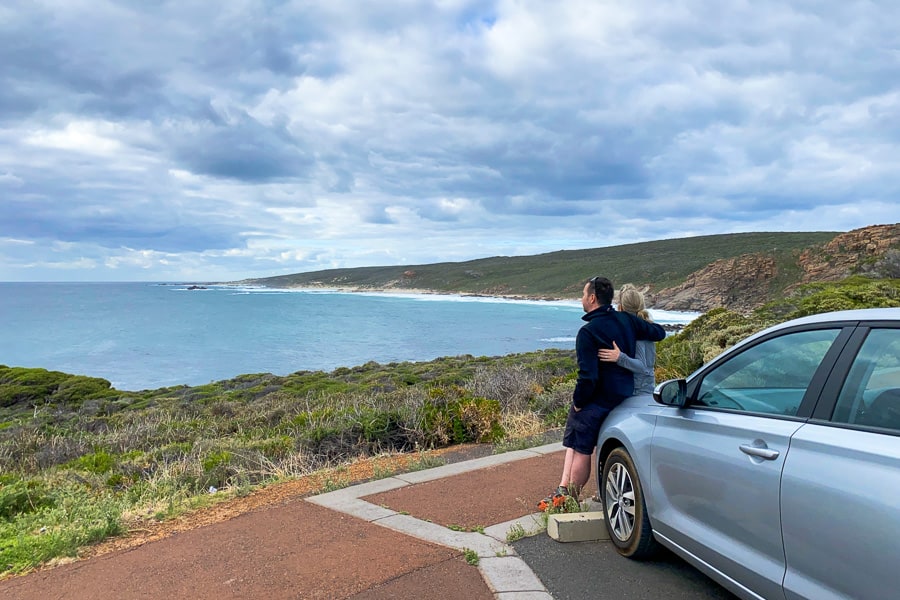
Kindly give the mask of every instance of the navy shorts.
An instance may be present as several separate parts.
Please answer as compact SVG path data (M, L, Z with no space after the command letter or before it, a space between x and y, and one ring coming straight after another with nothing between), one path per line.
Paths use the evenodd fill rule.
M570 406L562 445L567 448L571 448L578 453L588 455L592 454L596 446L601 425L612 409L593 403L586 406L576 413L574 406Z

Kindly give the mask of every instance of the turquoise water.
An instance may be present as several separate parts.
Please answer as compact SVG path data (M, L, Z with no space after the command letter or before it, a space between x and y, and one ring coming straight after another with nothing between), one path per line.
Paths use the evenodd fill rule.
M457 355L491 356L549 348L571 348L583 313L579 302L535 302L439 295L346 293L333 291L289 291L217 286L191 291L184 285L141 283L0 283L0 364L41 368L104 378L121 390L153 389L178 384L198 385L246 374L266 372L283 375L302 370L327 370L373 362L418 361ZM661 323L684 323L695 315L654 312L654 318Z

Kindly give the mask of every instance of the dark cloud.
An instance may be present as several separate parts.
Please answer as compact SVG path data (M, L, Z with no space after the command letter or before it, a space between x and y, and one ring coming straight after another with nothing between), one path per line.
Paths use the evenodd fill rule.
M186 131L172 130L174 158L188 170L200 174L252 182L261 182L278 179L305 177L314 162L309 154L289 132L282 128L265 126L246 114L242 114L231 122L218 124L203 123Z
M51 240L74 243L87 243L111 249L125 248L140 249L151 248L158 252L182 253L218 249L222 250L243 245L245 240L234 227L208 223L179 225L145 222L135 224L133 217L108 216L68 221L61 221L44 214L9 214L2 229L8 237L19 238L24 237L45 243Z
M362 222L368 224L382 225L387 224L392 224L396 222L388 213L385 206L375 204L371 204L359 210L359 216Z
M203 99L203 88L230 88L240 97L261 93L302 74L334 74L339 70L331 58L308 50L307 45L322 44L313 15L286 11L289 6L271 2L270 12L254 15L224 10L214 17L215 26L209 26L210 16L202 4L180 8L174 4L130 3L101 7L89 13L67 9L52 11L25 3L16 3L5 26L0 20L0 38L4 47L4 60L0 62L0 103L19 107L19 112L67 110L78 113L114 117L163 119L179 112L181 107Z
M113 249L123 247L138 249L150 248L159 252L196 252L211 249L226 249L243 245L242 224L193 219L193 215L180 215L173 212L173 207L162 202L125 203L121 201L92 204L72 204L61 206L49 200L33 200L26 202L6 203L4 219L0 220L0 237L33 239L44 243L54 240L71 243L85 243Z

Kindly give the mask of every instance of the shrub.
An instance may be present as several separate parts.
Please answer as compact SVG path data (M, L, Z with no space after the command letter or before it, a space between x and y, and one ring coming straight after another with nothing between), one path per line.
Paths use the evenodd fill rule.
M528 401L534 397L536 391L542 389L543 380L546 379L533 370L520 364L510 366L494 367L479 366L465 386L472 396L491 398L501 401L506 408L519 409L527 405Z
M93 494L81 486L67 487L61 483L61 488L54 493L54 502L39 507L31 512L21 513L8 522L0 521L0 562L4 573L24 571L58 556L74 556L79 548L119 533L123 530L120 516L122 507L111 493Z
M71 376L60 383L53 396L53 400L75 407L80 406L87 400L93 400L116 397L120 393L111 387L110 382L104 379L81 376Z
M404 427L404 419L399 410L366 408L362 410L358 418L358 425L361 431L361 437L366 445L366 450L371 454L387 451L404 451L412 449L414 445Z
M763 307L763 311L776 312L779 306L793 308L786 318L794 318L831 311L863 308L892 307L900 306L900 279L873 280L858 276L835 283L818 283L808 284L799 288L795 294L781 303L771 303Z
M0 406L10 406L16 403L27 403L44 402L56 390L60 383L70 376L64 373L37 368L3 367L0 370Z
M0 475L0 519L8 521L19 515L33 512L55 505L55 499L50 488L43 481L36 479L24 480L10 474Z
M548 383L548 388L533 398L529 405L530 410L534 411L549 427L556 427L565 422L568 408L571 404L576 381L572 378L557 378Z
M225 450L214 450L207 453L201 460L201 464L203 471L202 477L199 483L201 488L204 489L210 486L219 487L223 487L227 484L230 477L237 472L231 468L232 452Z
M67 466L92 473L97 474L101 474L106 473L112 470L116 463L114 457L105 451L99 451L89 454L87 454L69 462Z
M274 437L261 440L253 443L251 447L259 452L267 458L276 460L285 458L291 454L294 450L295 443L293 438L287 435L279 435Z
M40 405L55 403L74 408L81 406L85 400L115 397L118 393L107 380L69 374L37 368L7 367L0 367L0 407L10 407L18 404L31 405Z
M25 404L32 403L43 400L47 396L41 390L37 390L26 384L4 384L0 386L0 407L7 407L14 406L18 404Z
M502 439L505 434L502 427L499 401L485 398L464 398L440 404L431 400L423 405L426 441L432 446L473 442L493 442Z

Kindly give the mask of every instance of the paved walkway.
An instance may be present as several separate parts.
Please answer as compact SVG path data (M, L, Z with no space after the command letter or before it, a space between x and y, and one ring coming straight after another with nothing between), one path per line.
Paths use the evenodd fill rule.
M256 511L137 547L0 582L0 597L11 600L81 599L207 598L333 598L378 599L440 596L444 600L552 599L542 583L508 543L506 538L513 528L533 532L543 527L539 515L534 513L534 502L557 484L563 458L560 443L495 455L382 479ZM477 568L466 561L478 554Z

